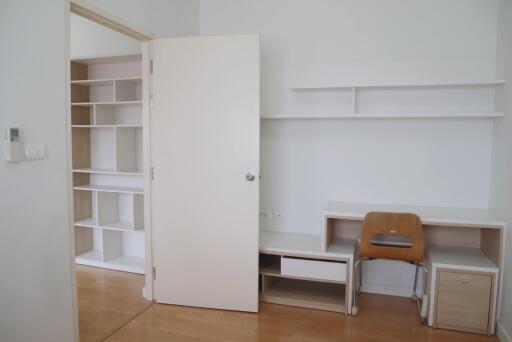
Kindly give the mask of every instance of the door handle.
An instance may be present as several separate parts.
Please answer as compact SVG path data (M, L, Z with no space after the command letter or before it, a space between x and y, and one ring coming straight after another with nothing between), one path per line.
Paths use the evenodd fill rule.
M249 172L245 175L246 182L247 181L251 182L255 180L255 175L253 173Z

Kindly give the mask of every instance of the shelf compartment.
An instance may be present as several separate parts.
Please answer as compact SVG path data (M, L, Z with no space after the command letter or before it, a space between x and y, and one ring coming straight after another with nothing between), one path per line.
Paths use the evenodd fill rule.
M76 190L73 193L74 215L75 224L79 226L86 227L95 227L97 223L96 214L96 202L97 200L96 193L88 191Z
M116 80L115 83L115 101L138 101L142 100L142 78L136 78L132 79Z
M103 104L95 104L95 125L133 125L142 126L142 104L138 102L136 103Z
M75 244L76 262L80 264L95 266L90 263L95 263L102 262L103 258L102 247L102 235L100 230L91 228L81 227L75 226Z
M279 276L281 273L281 255L276 255L260 253L259 256L259 270L260 274L266 275L270 275Z
M94 112L93 107L76 106L72 106L71 109L71 124L75 127L93 125L94 123Z
M71 83L71 102L74 103L102 102L109 101L114 101L114 81L108 81L104 82L93 82Z
M272 276L264 275L262 281L262 293L260 297L261 301L270 303L287 305L314 309L346 313L345 297L345 285L339 284L276 277Z
M143 165L142 164L142 129L134 128L116 128L116 170L120 172L142 172Z
M71 80L82 80L86 81L93 80L105 80L131 78L140 78L142 69L142 54L137 54L135 55L118 55L86 57L77 58L72 60L72 65L74 64L82 69L82 73L76 77L72 77Z
M143 206L143 195L130 193L104 192L101 191L97 192L98 200L97 199L98 206L97 210L98 214L98 226L105 229L118 230L125 231L142 230L144 225Z
M124 232L104 229L102 231L103 253L103 263L109 268L124 271L144 274L145 265L144 260L144 234L139 232Z
M115 133L113 128L109 129L95 129L76 127L72 129L72 161L73 169L115 169Z

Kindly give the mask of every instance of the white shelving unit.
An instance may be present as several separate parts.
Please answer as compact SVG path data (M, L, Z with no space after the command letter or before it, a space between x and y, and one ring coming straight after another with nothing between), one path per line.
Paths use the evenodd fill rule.
M145 274L144 229L144 197L142 163L142 59L140 55L82 58L71 61L71 112L74 201L74 208L77 263L92 266Z
M268 120L357 119L489 119L503 117L504 113L502 106L496 105L494 100L495 94L499 87L506 84L506 80L478 80L474 81L432 82L404 83L377 83L301 85L290 88L297 97L330 92L332 96L344 97L344 108L331 109L326 113L321 110L314 113L262 115L261 120Z

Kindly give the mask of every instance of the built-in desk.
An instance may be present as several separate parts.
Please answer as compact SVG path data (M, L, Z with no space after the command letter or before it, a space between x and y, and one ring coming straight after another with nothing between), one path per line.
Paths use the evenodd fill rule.
M328 251L338 239L361 239L362 222L367 213L373 211L404 213L416 213L422 221L424 238L426 245L427 263L430 270L430 278L427 290L429 297L429 325L435 326L435 315L437 304L437 289L439 270L480 274L485 274L492 277L492 284L489 317L488 332L493 333L496 319L500 311L500 301L502 285L502 274L506 236L506 223L487 210L479 209L445 208L354 203L330 202L326 207L323 214L324 221L322 235L322 251Z

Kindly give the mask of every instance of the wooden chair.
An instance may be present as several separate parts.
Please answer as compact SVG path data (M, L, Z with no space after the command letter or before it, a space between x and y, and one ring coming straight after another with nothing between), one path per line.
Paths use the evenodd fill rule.
M363 222L362 235L360 246L360 257L355 263L354 268L359 267L359 285L356 290L355 303L355 311L357 314L357 305L362 285L362 261L366 260L381 259L393 260L407 262L416 265L413 293L413 297L417 302L422 322L426 317L426 306L428 301L425 294L428 275L428 271L424 263L424 244L422 226L421 220L417 215L409 213L400 213L370 212L366 216ZM421 268L424 273L424 279L423 294L418 298L416 291L419 269Z

